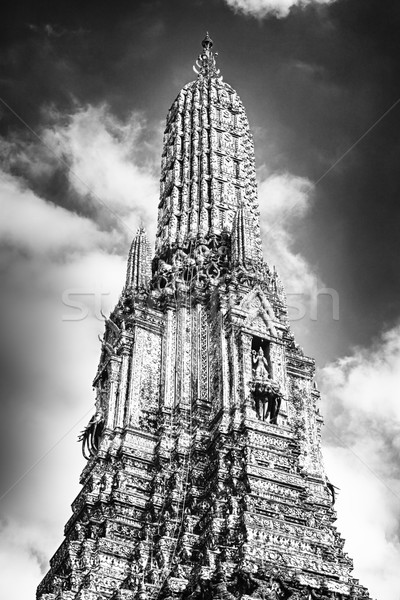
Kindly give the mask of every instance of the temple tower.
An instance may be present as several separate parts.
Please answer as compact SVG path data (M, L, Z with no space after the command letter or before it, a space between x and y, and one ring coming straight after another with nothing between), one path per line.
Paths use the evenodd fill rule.
M81 437L87 462L81 476L82 489L72 505L72 515L65 527L65 539L51 560L49 571L37 590L38 600L137 600L234 598L356 600L370 596L352 575L352 561L343 550L343 541L335 527L334 488L326 477L321 455L319 393L313 381L314 361L302 352L289 328L284 290L275 270L271 270L262 255L253 143L243 104L233 88L222 80L212 49L213 43L207 33L195 69L198 78L181 90L168 113L163 146L157 235L153 258L144 228L138 230L129 255L126 282L120 300L106 322L99 366L95 379L96 411Z

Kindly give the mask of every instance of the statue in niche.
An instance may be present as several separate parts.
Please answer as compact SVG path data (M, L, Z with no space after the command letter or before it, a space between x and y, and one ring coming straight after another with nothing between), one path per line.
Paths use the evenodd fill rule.
M257 351L253 348L252 355L253 390L254 396L256 413L259 419L263 421L268 421L272 424L277 424L277 420L282 400L282 395L278 384L270 377L268 360L265 355L262 346Z
M269 379L269 368L267 359L265 357L263 349L260 347L258 351L253 350L252 353L253 359L252 357L253 367L253 377L256 379Z

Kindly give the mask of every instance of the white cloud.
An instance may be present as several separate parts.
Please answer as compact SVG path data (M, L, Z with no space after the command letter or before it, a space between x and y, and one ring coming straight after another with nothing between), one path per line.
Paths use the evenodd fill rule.
M1 344L11 369L3 375L3 388L10 377L9 425L19 433L14 447L8 448L16 471L8 479L8 486L14 481L63 436L95 404L91 386L99 357L100 346L97 336L103 332L103 323L96 317L96 293L106 314L115 305L124 283L125 268L131 235L142 219L152 229L155 225L159 178L154 176L150 152L148 160L139 155L139 141L147 135L147 124L135 117L124 123L113 117L105 107L87 107L69 115L51 114L52 126L41 131L42 138L73 168L67 174L68 186L61 189L62 207L51 201L46 182L60 167L55 157L43 147L16 138L2 144L0 150L6 157L4 164L21 174L20 178L0 170L0 204L2 219L0 223L2 282ZM84 462L80 455L80 446L75 442L78 433L89 419L88 414L60 444L21 481L2 502L0 528L0 596L12 599L34 597L35 589L48 567L48 560L62 540L64 525L70 515L70 504L78 490L78 477ZM83 302L88 309L86 319L76 321L77 310L64 304L61 297L67 288L79 292L73 299ZM84 182L114 211L121 215L128 228L119 227L114 219L107 219L107 210L90 197Z
M259 183L259 196L261 216L261 230L263 239L264 255L270 266L277 265L279 274L285 287L289 302L293 309L293 318L297 317L302 306L307 313L310 309L310 303L318 290L322 285L315 270L300 253L293 248L298 236L296 232L311 209L312 201L313 186L307 179L293 176L289 173L269 175Z
M32 597L32 581L38 581L40 578L40 568L39 559L32 550L31 546L32 540L31 536L32 532L14 521L6 524L0 524L0 571L5 578L1 586L1 590L7 600L18 600ZM19 577L13 581L9 580L7 574L12 573L16 574L16 565L18 565Z
M337 507L339 529L347 540L346 548L355 561L355 573L364 585L368 586L372 595L380 600L398 600L398 566L400 562L399 509L400 490L398 457L400 452L400 407L398 401L398 394L400 387L400 326L383 334L381 339L369 348L358 348L350 355L322 369L319 375L323 398L326 424L325 433L325 456L329 474L333 483L340 488Z
M69 174L70 185L85 199L93 192L92 204L99 207L98 198L114 213L118 213L131 231L135 231L141 220L153 232L155 223L157 202L159 190L158 177L154 175L151 154L147 161L142 159L147 147L142 139L147 123L135 113L124 123L111 114L105 105L95 107L90 105L75 111L67 120L59 118L54 126L45 130L43 134L45 142L57 151L59 155L67 160L71 167Z
M281 17L287 16L292 6L305 6L309 4L329 4L335 0L253 0L225 0L228 5L236 12L242 13L248 15L258 18L263 18L271 14Z
M70 515L70 504L79 490L78 479L84 464L77 439L78 434L89 420L94 404L94 395L91 388L99 357L100 345L97 336L103 332L104 325L95 315L95 296L84 294L92 287L108 294L102 297L102 307L106 315L115 303L122 287L125 267L123 259L103 253L91 252L64 265L57 264L21 265L15 269L23 274L23 282L19 282L17 293L10 296L4 308L8 322L2 326L2 341L12 359L21 381L10 400L16 406L8 424L18 432L17 448L9 447L10 455L17 453L16 466L10 485L16 480L50 449L50 454L24 478L2 503L1 512L7 520L6 532L0 531L0 565L8 568L1 568L0 597L14 599L34 597L35 588L48 568L48 561L63 539L63 528ZM64 320L77 317L77 309L63 305L61 298L66 286L84 293L73 296L74 301L80 301L89 309L85 320ZM15 584L21 572L25 573L23 584L17 588ZM73 425L72 430L60 445L52 449Z
M18 179L0 171L0 208L2 216L0 223L0 234L2 241L19 249L36 254L61 253L82 251L101 245L106 242L106 235L101 232L93 221L77 215L38 196L29 189Z

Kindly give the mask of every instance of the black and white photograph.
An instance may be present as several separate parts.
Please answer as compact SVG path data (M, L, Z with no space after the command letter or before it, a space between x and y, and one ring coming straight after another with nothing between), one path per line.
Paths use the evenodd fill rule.
M0 421L0 600L400 600L400 2L393 0L178 0L56 1L4 1L0 26L0 369L2 415Z

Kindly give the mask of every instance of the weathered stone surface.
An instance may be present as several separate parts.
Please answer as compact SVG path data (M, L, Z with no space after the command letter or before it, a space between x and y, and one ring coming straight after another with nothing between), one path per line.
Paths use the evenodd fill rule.
M51 568L36 592L39 600L155 599L209 599L355 599L368 598L368 592L351 576L352 562L343 550L343 541L335 528L334 489L325 475L320 446L319 394L313 383L314 363L296 344L288 324L284 290L275 270L271 270L262 258L253 144L243 105L235 91L221 79L207 35L197 65L198 79L183 88L169 111L164 139L156 248L150 273L149 244L142 228L135 237L129 257L126 282L120 301L107 321L98 371L93 384L97 391L95 413L82 437L88 462L81 476L82 489L72 505L73 514L65 528L65 540L50 561Z

